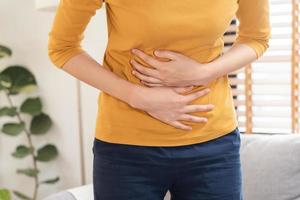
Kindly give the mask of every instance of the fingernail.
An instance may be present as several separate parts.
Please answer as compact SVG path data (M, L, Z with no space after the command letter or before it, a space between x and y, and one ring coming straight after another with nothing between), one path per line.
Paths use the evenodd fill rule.
M159 50L155 50L154 53L156 55L160 54L159 53Z
M130 50L134 53L138 50L135 49Z

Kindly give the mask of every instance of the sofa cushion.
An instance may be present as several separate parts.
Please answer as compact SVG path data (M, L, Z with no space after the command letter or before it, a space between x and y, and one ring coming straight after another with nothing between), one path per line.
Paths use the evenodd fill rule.
M82 186L77 187L68 189L67 191L71 193L75 198L75 199L84 200L91 200L95 199L93 197L93 184L89 183L91 184L89 184Z
M60 192L53 194L43 199L44 200L77 200L70 192L66 191L60 191Z
M51 195L43 199L44 200L93 200L93 186L92 184L89 184L85 185L72 188L67 189Z
M250 134L241 134L241 157L243 177L243 184L244 200L300 200L300 134L278 135Z

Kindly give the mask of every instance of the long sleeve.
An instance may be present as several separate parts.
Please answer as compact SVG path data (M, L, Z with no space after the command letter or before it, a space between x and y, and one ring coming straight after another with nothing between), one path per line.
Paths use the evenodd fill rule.
M101 8L103 4L103 0L60 0L59 4L57 8L52 27L48 35L48 55L53 64L57 67L60 68L72 57L80 53L85 51L81 46L81 42L84 37L84 33L85 29L91 18L91 17L95 15L97 9Z
M236 13L236 16L240 24L239 25L238 32L236 40L234 44L242 43L248 45L254 49L256 53L257 59L269 48L269 40L271 36L271 29L269 11L269 4L268 0L238 0L239 7Z

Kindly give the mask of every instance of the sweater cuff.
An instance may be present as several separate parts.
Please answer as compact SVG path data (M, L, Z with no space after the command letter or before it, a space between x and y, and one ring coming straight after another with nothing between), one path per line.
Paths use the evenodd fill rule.
M263 54L269 47L269 45L268 40L261 40L249 38L242 37L238 37L234 43L233 45L239 44L243 44L247 45L253 49L255 51L256 55L256 59L260 58Z
M62 69L63 65L70 59L74 56L79 54L85 52L85 50L79 47L76 48L66 49L64 49L63 52L62 52L55 50L49 50L49 54L48 55L52 62L57 68Z

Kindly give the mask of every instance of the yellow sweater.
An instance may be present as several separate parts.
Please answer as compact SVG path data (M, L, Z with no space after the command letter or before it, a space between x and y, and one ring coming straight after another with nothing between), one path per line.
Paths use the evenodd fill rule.
M84 51L80 44L84 36L84 31L91 18L95 14L97 9L101 8L105 2L108 30L108 41L103 60L103 66L119 76L133 83L143 85L131 72L132 67L129 61L134 55L129 51L133 48L138 48L150 55L154 55L153 51L157 49L163 49L179 51L202 63L207 63L217 58L221 54L224 44L222 38L235 14L240 22L237 39L234 44L241 43L246 44L254 49L258 59L268 47L268 41L270 37L269 9L268 0L140 0L60 0L49 36L48 45L48 54L53 64L59 69L72 57ZM192 126L193 130L187 131L168 125L152 117L145 112L131 107L126 103L104 92L99 92L98 103L98 113L95 130L95 138L114 143L131 144L146 146L177 146L204 142L224 135L232 131L238 125L228 76L226 75L215 80L209 85L210 93L192 102L192 104L212 104L216 106L212 111L206 112L193 113L194 115L208 117L208 123L182 122ZM203 89L203 86L197 86L194 91Z

